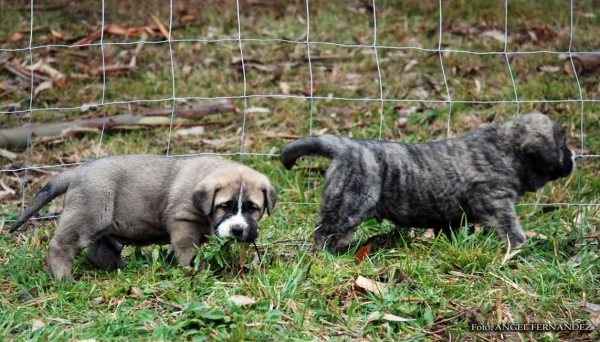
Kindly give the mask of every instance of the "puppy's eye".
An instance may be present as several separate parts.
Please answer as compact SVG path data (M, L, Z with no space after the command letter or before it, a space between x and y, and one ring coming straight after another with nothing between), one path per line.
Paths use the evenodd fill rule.
M246 202L248 203L245 203L244 208L247 211L252 211L250 212L258 211L260 209L259 206L254 203L250 202Z
M232 201L228 201L223 203L222 203L218 205L217 204L217 208L228 210L233 208L234 202Z

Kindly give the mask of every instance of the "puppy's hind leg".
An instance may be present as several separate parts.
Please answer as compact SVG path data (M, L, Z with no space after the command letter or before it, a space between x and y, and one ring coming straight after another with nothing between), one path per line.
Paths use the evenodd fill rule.
M323 202L318 216L317 229L314 234L315 243L335 255L337 249L347 247L353 238L355 228L363 222L373 217L380 192L380 187L376 173L365 174L365 166L358 164L335 165L335 160L330 167L329 173L336 175L327 179L323 193Z
M126 265L121 256L122 251L124 246L119 241L112 237L108 236L103 236L87 248L87 254L90 261L98 267L107 271L112 271L118 268L124 268Z
M74 260L86 246L82 244L81 238L82 224L85 224L85 217L78 216L78 212L75 211L65 210L62 215L59 221L58 226L50 242L48 253L47 262L51 273L56 280L71 279L71 270Z
M112 192L108 191L105 195L100 195L96 194L96 198L102 198L105 202L99 206L105 210L100 212L87 208L86 201L81 198L87 195L81 192L75 192L67 193L65 200L65 209L61 217L57 228L54 235L51 239L48 254L48 264L51 274L58 280L65 278L71 278L71 270L74 260L80 253L85 248L93 244L97 239L101 237L105 228L109 226L110 221L112 220L114 199Z

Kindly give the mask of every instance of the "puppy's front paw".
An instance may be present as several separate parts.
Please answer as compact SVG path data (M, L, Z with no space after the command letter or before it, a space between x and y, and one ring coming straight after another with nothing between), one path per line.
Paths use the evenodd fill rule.
M317 230L314 234L314 239L317 246L325 250L334 255L338 254L337 253L337 245L340 238L337 234L325 234Z
M519 232L508 233L508 239L507 243L510 243L510 248L512 249L519 248L523 246L526 240L526 236L525 236L524 232L519 231Z

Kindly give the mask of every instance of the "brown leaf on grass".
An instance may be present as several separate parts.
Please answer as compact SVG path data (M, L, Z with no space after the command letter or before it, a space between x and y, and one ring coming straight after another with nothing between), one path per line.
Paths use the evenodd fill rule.
M194 135L197 136L205 134L205 127L203 126L197 126L195 127L194 127L179 129L175 131L175 135L182 136Z
M138 298L142 298L144 295L142 290L138 287L135 287L135 286L131 288L131 291L134 296Z
M488 30L481 33L478 35L482 38L491 40L495 40L501 43L505 43L506 40L505 33L495 29L491 30ZM512 38L508 37L508 41L510 42Z
M251 305L257 302L256 300L250 297L243 295L234 295L228 298L228 299L237 305L242 306L247 305Z
M371 249L371 245L369 244L362 247L355 253L354 258L356 261L360 262L364 260L368 255L369 254Z
M284 82L280 82L279 85L279 87L281 91L284 95L290 95L291 91L290 86L288 83Z
M99 30L95 32L73 43L72 46L85 45L89 44L96 40L102 36L102 32L103 31Z
M107 33L118 35L128 35L130 31L130 28L116 24L110 24L105 27L104 32Z
M185 14L180 17L179 20L183 22L191 22L196 20L196 16L193 14L188 14L190 13L186 14Z
M576 255L576 256L570 258L567 262L567 264L574 268L576 268L580 266L582 261L583 261L581 256L580 255Z
M544 42L552 40L558 36L557 31L551 28L545 27L534 27L526 30L522 30L515 35L514 41L518 43L522 43L530 41L536 43Z
M462 277L472 279L477 279L478 277L473 275L467 274L457 271L448 271L449 274L459 277Z
M62 40L64 39L64 35L61 33L53 29L50 29L51 32L55 40Z
M116 24L110 24L104 27L104 32L111 34L117 35L140 36L145 32L150 34L154 34L153 29L154 31L155 27L146 26L131 28ZM100 38L103 30L99 30L73 43L72 46L85 45L89 44ZM158 27L155 28L158 29Z
M188 65L184 65L182 69L182 73L184 77L188 77L191 73L193 70L192 66Z
M426 239L430 239L435 238L436 235L434 229L428 229L423 233L422 237Z
M547 240L547 236L546 235L531 231L526 231L525 233L528 238L535 238L545 240Z
M0 149L0 157L6 158L12 160L16 159L18 155L10 151L4 149Z
M32 332L40 329L44 327L45 327L45 323L43 321L39 320L34 320L32 324Z
M41 83L34 89L34 91L33 96L36 97L43 91L50 89L54 86L53 85L52 81L45 81Z
M411 60L406 63L408 64L405 64L402 71L405 73L409 72L412 69L420 63L415 59L411 59Z
M537 71L539 72L546 73L559 73L561 70L561 68L557 66L547 66L541 65L537 67Z
M370 313L367 318L367 322L377 321L382 320L394 322L406 322L413 321L416 319L412 319L400 317L395 315L386 313L382 313L378 311L377 311Z
M248 114L268 114L271 112L269 108L261 107L249 107L251 108L247 108L245 112Z
M382 295L388 293L387 285L383 283L379 282L361 276L357 276L359 277L354 281L355 288L358 290L367 291L378 295Z
M591 312L590 313L590 321L594 326L599 327L600 327L600 311L593 311Z
M152 14L150 14L151 18L154 20L158 27L160 31L167 40L172 40L173 38L171 34L171 37L168 29L167 29L158 17Z
M99 67L94 70L92 74L92 75L97 76L101 76L105 73L107 74L105 75L114 74L119 74L123 73L132 72L136 70L136 66L128 65L106 65L103 67Z
M65 75L51 66L45 61L43 63L39 65L37 69L39 72L49 76L53 81L61 81L65 79Z
M1 178L0 180L0 186L2 189L2 191L0 191L0 198L1 198L8 195L14 195L16 192L3 182Z
M24 33L18 31L14 33L8 38L8 42L14 42L18 41L24 37Z

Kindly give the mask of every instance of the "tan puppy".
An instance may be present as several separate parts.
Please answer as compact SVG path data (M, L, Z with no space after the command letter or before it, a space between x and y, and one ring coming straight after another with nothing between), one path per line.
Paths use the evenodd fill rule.
M74 259L85 247L91 261L101 269L110 270L126 266L120 254L125 245L171 244L180 266L190 265L195 255L195 249L205 240L205 236L214 234L220 237L233 237L241 241L252 242L258 237L257 223L262 217L265 211L270 215L277 198L276 192L266 176L243 165L216 157L165 157L150 155L118 155L92 161L58 175L35 196L10 229L12 233L46 204L59 195L66 193L63 213L49 247L48 262L51 272L55 278L71 277L71 270Z

